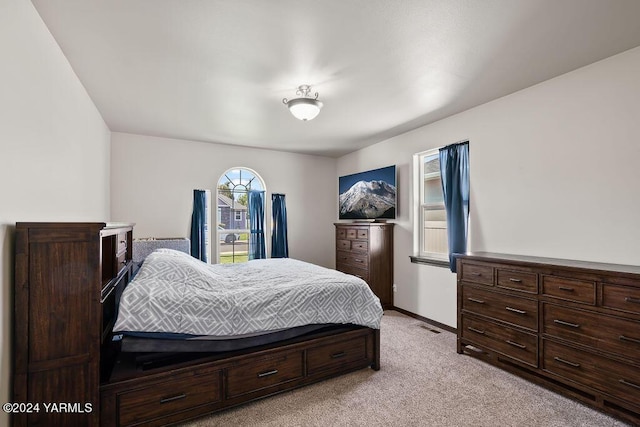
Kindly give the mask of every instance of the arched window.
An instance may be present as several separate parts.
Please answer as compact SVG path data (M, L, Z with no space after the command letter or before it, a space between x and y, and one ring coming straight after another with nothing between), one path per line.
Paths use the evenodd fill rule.
M250 221L249 200L248 193L252 190L265 191L265 184L261 177L254 171L247 168L232 168L223 174L218 181L217 190L217 214L216 239L218 247L218 263L233 263L244 262L249 259Z

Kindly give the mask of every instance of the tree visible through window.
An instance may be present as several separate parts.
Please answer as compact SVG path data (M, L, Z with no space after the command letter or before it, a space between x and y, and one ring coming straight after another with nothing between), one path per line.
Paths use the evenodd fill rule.
M219 178L217 189L217 226L218 258L220 263L233 263L244 262L248 260L249 228L248 191L253 190L265 191L264 183L257 173L245 168L235 168L229 170Z

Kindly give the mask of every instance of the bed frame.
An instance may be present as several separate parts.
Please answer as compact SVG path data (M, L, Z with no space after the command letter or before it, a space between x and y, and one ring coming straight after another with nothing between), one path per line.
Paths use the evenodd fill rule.
M230 352L214 353L119 353L109 379L100 386L101 417L100 425L104 427L129 426L142 424L155 426L172 424L201 416L370 366L375 370L380 370L380 339L379 330L358 326L345 326L330 330L325 330L277 343Z
M100 426L105 427L120 427L141 425L162 426L181 422L347 373L368 367L380 370L380 330L356 325L336 325L279 341L230 351L214 352L155 351L142 353L120 351L123 343L119 339L111 342L101 353L108 362L104 363L100 391Z

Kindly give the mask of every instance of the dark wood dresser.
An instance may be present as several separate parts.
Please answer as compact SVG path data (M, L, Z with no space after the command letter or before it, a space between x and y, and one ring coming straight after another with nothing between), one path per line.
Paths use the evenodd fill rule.
M115 358L110 349L111 330L120 293L129 279L133 224L84 223L18 223L16 227L14 357L13 402L39 404L38 410L30 413L14 413L13 426L97 426L99 422L101 372L110 371ZM45 408L45 403L65 404L61 406Z
M335 223L336 233L336 270L359 277L368 283L372 290L380 300L383 308L393 308L393 223Z
M635 424L640 424L640 267L489 253L468 253L457 258L458 331L457 351L482 358L495 365Z

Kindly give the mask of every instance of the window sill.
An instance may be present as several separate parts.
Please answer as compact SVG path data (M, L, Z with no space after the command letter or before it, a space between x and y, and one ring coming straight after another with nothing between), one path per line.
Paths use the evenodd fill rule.
M449 262L450 261L438 258L433 258L421 256L410 256L411 263L430 265L438 267L449 268L450 266Z

